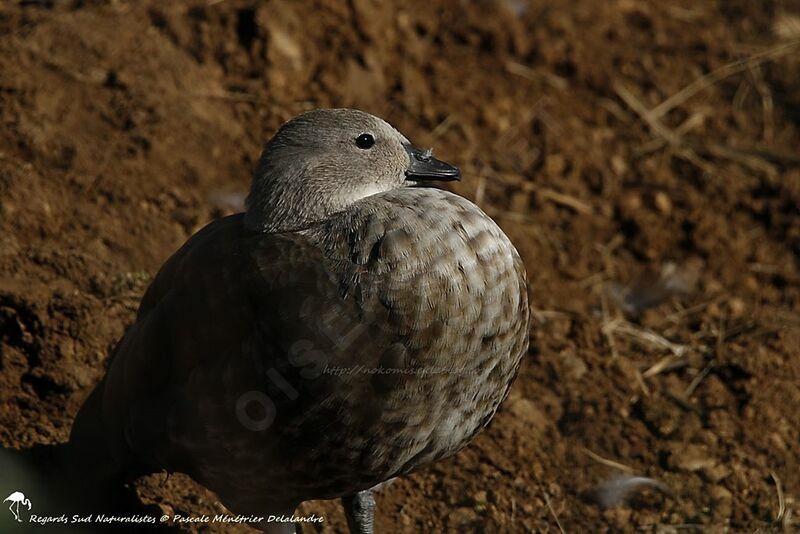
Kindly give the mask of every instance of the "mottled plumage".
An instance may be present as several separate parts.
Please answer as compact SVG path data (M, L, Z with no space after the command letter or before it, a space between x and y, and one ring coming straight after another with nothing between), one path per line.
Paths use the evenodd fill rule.
M474 204L448 191L402 184L354 200L317 218L303 214L301 227L279 232L264 230L264 216L258 224L246 224L243 213L212 222L187 242L161 269L142 301L136 322L116 348L108 373L79 414L71 440L77 445L100 442L109 455L104 468L109 474L133 465L144 471L162 469L184 472L216 492L232 512L262 515L291 512L303 500L348 496L457 452L487 424L506 395L528 345L529 316L524 267L514 247L497 225Z

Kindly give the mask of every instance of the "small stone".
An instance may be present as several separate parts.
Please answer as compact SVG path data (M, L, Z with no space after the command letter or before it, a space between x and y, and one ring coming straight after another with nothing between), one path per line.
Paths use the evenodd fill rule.
M715 486L710 489L709 493L714 502L712 514L716 522L731 517L733 496L729 490L722 486Z
M711 279L706 282L706 288L707 292L712 294L722 292L724 288L722 284L718 280ZM714 305L717 303L713 303ZM717 310L718 312L718 307Z
M175 514L174 509L170 505L163 503L157 503L156 506L160 512L161 516L166 516L173 517Z
M781 435L775 432L770 435L770 440L779 450L783 451L787 451L788 449L786 442Z
M450 513L448 517L448 523L451 528L465 527L476 521L478 517L475 511L471 508L465 507L461 507Z
M705 367L707 363L705 358L702 354L694 352L690 352L687 356L687 362L692 369L701 369Z
M662 437L667 437L673 434L679 427L681 423L681 418L680 413L676 411L672 405L665 400L661 399L650 398L642 407L645 420L656 429Z
M509 118L504 116L499 116L495 118L498 131L502 133L507 131L511 125Z
M630 193L625 195L622 201L624 207L628 210L632 211L636 211L640 209L642 205L642 200L640 195L636 193Z
M530 210L530 197L529 193L525 192L518 192L513 194L511 199L510 206L510 210L514 212L524 213Z
M184 208L179 208L174 211L173 216L174 220L184 227L188 227L190 228L196 225L198 221L198 216L195 210Z
M2 200L4 201L0 201L0 213L4 218L6 217L11 218L15 213L17 211L15 206L11 202L7 200Z
M689 444L684 447L674 452L670 459L670 464L681 470L692 472L715 467L718 463L714 458L709 456L706 446L699 444Z
M78 386L82 388L86 388L94 384L97 380L97 375L93 368L82 365L74 365L72 368L71 373Z
M566 167L566 162L564 156L560 154L551 154L553 155L548 155L545 161L545 170L548 175L555 176L560 176L563 172Z
M59 352L61 357L67 360L71 360L75 353L75 344L74 340L70 339L64 339L58 344Z
M709 482L718 483L722 480L726 478L731 473L730 469L722 464L716 464L714 465L706 466L701 469L702 474Z
M654 202L655 206L658 211L663 214L667 215L671 213L673 208L672 203L669 197L666 193L662 192L655 193Z
M746 310L746 306L743 300L737 297L732 297L728 302L728 307L730 312L731 318L735 319L743 316Z
M752 275L748 275L744 280L744 284L747 289L751 291L759 291L760 287L759 283L756 277Z
M528 399L524 398L517 398L507 403L509 412L520 421L529 425L534 435L537 436L544 434L545 430L548 426L550 422L544 413L538 407L535 403Z
M622 157L616 155L611 158L611 166L614 173L618 176L622 176L626 173L628 169L628 165Z
M575 380L581 379L588 371L588 367L582 358L571 352L567 352L562 356L564 363L568 370L569 377Z
M632 511L629 507L616 507L614 508L610 508L603 511L603 515L605 519L621 527L621 526L630 527Z

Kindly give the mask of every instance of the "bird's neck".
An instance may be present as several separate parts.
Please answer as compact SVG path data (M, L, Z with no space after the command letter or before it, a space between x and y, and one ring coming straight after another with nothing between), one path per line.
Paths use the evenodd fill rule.
M244 219L244 226L250 230L265 233L276 233L297 231L308 227L322 220L328 215L326 210L302 202L298 203L276 201L256 203L248 201L248 207Z

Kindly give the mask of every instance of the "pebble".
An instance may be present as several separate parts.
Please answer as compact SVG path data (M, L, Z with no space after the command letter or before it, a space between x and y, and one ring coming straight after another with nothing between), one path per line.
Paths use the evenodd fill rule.
M471 523L477 520L478 517L475 511L471 508L466 507L462 507L456 509L449 514L448 519L448 523L451 528L455 528L467 526Z
M552 154L548 155L545 161L545 170L548 175L553 176L560 176L563 172L566 167L566 161L563 155L559 154Z
M730 517L732 510L733 496L731 492L722 486L713 486L709 491L709 493L714 502L714 507L712 513L715 520L718 521Z
M741 318L745 313L746 309L746 305L742 299L737 297L732 297L728 302L728 306L730 313L731 318L734 319Z
M611 158L611 165L612 169L617 176L622 176L626 173L628 169L628 165L622 157L616 155Z
M684 447L676 451L671 455L670 464L678 469L691 472L712 468L717 465L717 461L709 455L707 448L703 445L699 444L689 444Z
M631 211L636 211L640 209L642 205L642 200L640 195L636 193L629 193L623 197L622 202L623 206L627 209Z
M672 203L669 197L666 193L662 192L655 193L654 203L657 210L662 214L667 215L671 213L673 208Z
M517 398L508 403L508 411L519 420L529 425L531 431L536 437L544 434L550 422L546 416L533 401L525 398Z

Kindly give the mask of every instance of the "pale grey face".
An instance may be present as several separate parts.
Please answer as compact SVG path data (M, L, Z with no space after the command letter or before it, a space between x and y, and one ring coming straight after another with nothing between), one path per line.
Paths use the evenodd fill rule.
M341 210L365 197L403 187L425 180L453 180L459 178L458 169L431 156L430 152L417 149L401 134L382 119L361 111L346 109L321 109L304 113L284 124L265 148L253 179L245 222L248 227L265 231L285 231L299 229Z

